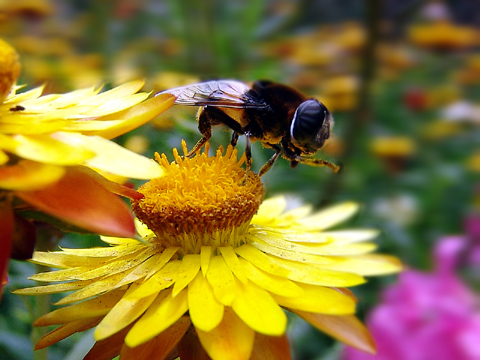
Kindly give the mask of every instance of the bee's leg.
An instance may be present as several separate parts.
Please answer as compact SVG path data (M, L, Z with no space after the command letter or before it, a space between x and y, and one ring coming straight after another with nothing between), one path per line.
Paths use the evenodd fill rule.
M233 131L231 140L230 144L234 147L236 146L239 136L239 134L237 132Z
M200 132L203 136L185 156L190 157L194 155L197 151L201 149L204 145L211 137L211 128L212 124L209 115L201 108L198 113L198 121L199 123L198 128Z
M251 146L251 142L250 138L251 134L248 130L246 133L245 131L246 145L245 151L246 161L246 172L248 173L251 169L252 161Z
M292 167L296 166L298 164L296 163L306 164L312 166L325 166L331 169L334 173L338 173L342 170L342 166L339 166L328 161L323 159L313 158L309 158L300 156L296 156L294 159L290 159Z
M273 154L271 158L262 166L259 172L259 176L262 177L272 166L278 158L282 151L281 147L277 145L273 144L265 143L264 145L275 150L275 154Z

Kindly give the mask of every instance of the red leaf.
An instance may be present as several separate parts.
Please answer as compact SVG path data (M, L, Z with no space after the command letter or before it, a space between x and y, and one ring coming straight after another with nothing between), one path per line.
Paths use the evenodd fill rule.
M10 255L12 243L12 239L14 226L14 214L10 203L7 199L3 199L0 203L0 299L1 295L3 286L6 282L6 277L8 262Z
M46 188L35 191L17 191L16 195L42 211L79 227L104 235L124 237L133 237L135 233L133 218L127 205L118 197L110 192L80 167L69 167L64 177L55 184Z

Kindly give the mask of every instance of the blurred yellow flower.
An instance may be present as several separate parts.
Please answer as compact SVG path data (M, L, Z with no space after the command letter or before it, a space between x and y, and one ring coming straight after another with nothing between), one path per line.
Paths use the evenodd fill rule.
M464 130L464 125L458 122L443 120L439 120L432 122L426 123L421 129L420 133L425 139L432 140L440 140L454 136L460 133Z
M357 93L359 85L359 81L357 77L350 75L344 75L322 80L322 90L318 97L331 111L348 111L354 109L357 103Z
M472 172L476 173L480 173L480 151L477 151L468 158L466 162L466 168Z
M143 240L102 237L111 246L88 249L63 249L57 252L36 252L32 262L62 269L57 271L33 275L32 280L62 283L17 290L16 294L35 295L75 290L56 304L61 305L73 304L44 315L35 322L36 326L61 325L39 341L37 349L49 346L73 334L96 326L95 337L97 342L84 359L110 359L119 355L124 359L171 359L173 354L183 359L209 358L216 360L269 359L290 359L290 350L286 336L287 318L282 308L290 310L321 330L351 345L374 353L375 345L367 330L354 315L356 298L346 287L362 284L365 276L397 273L402 265L393 257L369 254L377 247L370 241L379 232L370 229L328 230L353 215L359 209L356 204L348 202L315 213L309 205L286 211L286 200L280 196L262 202L264 189L257 175L241 168L244 158L237 160L237 151L230 146L224 156L219 149L213 157L198 153L194 158L183 158L174 150L175 161L170 163L165 155L155 157L166 171L166 176L143 185L139 190L145 196L132 204L136 214L147 227L139 223L137 229Z
M455 50L473 47L479 44L478 37L478 30L471 27L457 25L447 20L443 19L424 24L419 24L411 26L408 32L408 36L413 43L418 46L438 50Z
M415 143L412 139L408 137L396 136L383 136L381 137L377 137L372 140L370 147L372 152L376 155L380 157L409 157L413 155L416 151L416 147Z

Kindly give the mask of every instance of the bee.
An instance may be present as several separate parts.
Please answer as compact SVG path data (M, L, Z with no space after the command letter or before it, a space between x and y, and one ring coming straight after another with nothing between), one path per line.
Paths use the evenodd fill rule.
M242 82L231 80L218 80L199 83L162 91L156 95L167 93L176 96L175 104L200 107L197 114L198 128L202 137L186 155L188 157L193 156L211 137L211 127L222 124L233 130L231 144L235 146L240 135L244 135L246 139L246 170L250 171L252 163L251 142L260 141L264 147L273 149L275 153L260 169L259 176L264 175L280 156L288 160L293 168L300 163L316 166L326 166L336 173L340 170L340 167L326 160L309 157L322 148L325 142L330 136L330 132L333 125L333 117L325 106L315 99L310 99L295 89L286 85L264 80L254 82L251 87Z

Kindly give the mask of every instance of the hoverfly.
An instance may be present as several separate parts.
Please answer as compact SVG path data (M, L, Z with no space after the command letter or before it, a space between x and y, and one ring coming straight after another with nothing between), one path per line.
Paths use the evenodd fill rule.
M325 106L320 102L314 99L309 99L298 91L286 85L263 80L255 82L251 87L244 83L233 80L219 80L198 83L167 90L161 92L156 95L167 93L176 96L175 104L191 106L200 106L197 116L199 131L203 136L185 156L190 157L200 149L211 137L211 127L217 125L224 124L233 130L231 144L235 146L240 135L246 135L246 167L249 172L252 163L251 150L251 142L261 141L264 147L273 149L275 153L259 171L260 176L264 175L280 156L288 160L293 168L300 163L316 166L327 166L337 174L340 167L326 160L308 157L314 154L323 147L324 143L330 136L330 130L333 125L333 117Z

